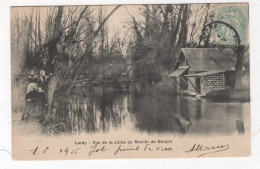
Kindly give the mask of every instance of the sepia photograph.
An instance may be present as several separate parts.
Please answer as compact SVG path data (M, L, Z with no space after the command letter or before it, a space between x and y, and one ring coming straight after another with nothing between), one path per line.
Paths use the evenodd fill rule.
M241 157L250 156L251 138L250 125L250 56L249 33L249 3L189 3L185 4L101 5L30 6L10 6L11 80L12 155L13 160L52 160L138 158L178 158L223 157Z

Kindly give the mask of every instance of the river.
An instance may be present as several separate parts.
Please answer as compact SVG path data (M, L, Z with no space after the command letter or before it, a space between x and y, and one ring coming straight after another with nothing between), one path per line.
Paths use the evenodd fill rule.
M205 99L199 100L195 98L187 96L153 93L140 94L123 89L116 90L110 87L97 87L92 88L80 87L75 88L69 97L63 97L55 101L53 112L55 112L57 121L68 122L72 125L64 132L75 133L80 133L84 132L91 133L107 133L120 130L150 134L197 134L208 135L215 134L219 135L240 134L244 134L245 130L249 131L249 103L231 102L223 102Z

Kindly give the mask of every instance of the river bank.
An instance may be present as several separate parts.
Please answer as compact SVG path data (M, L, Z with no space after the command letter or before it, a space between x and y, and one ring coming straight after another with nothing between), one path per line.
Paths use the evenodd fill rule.
M245 118L249 111L249 103L233 102L225 102L208 99L199 100L192 97L188 97L181 95L162 94L156 93L151 97L150 93L135 94L130 92L107 91L102 94L93 90L91 95L88 91L80 97L78 93L72 94L67 98L65 97L55 100L53 112L54 119L46 123L41 123L33 116L27 121L19 121L23 112L13 112L13 123L15 131L29 136L31 132L46 135L60 135L69 134L92 133L108 133L113 131L126 130L130 132L138 132L152 134L166 134L168 133L180 135L187 134L199 134L203 135L216 134L224 135L236 133L244 133L248 127L248 119ZM77 87L78 91L84 90ZM29 126L36 126L31 128Z
M130 130L155 133L169 132L186 134L184 133L219 133L224 134L237 132L236 125L243 121L242 114L247 113L247 109L242 107L248 107L250 98L250 94L249 89L231 90L216 91L208 93L203 100L176 94L174 83L167 80L152 85L148 85L144 88L137 84L131 83L121 83L106 85L94 85L75 87L69 95L64 95L60 92L55 94L52 113L52 120L47 123L42 123L33 118L26 122L21 122L20 119L25 102L24 98L25 90L20 90L24 88L14 87L12 95L13 101L14 124L19 131L29 131L27 123L36 126L41 126L36 131L45 135L90 132L94 133L99 132L108 132L111 130L117 130L125 127ZM224 129L214 130L215 126L223 125L229 128L228 133ZM244 129L239 129L240 133ZM218 115L217 119L215 118L217 113ZM210 131L207 126L211 127ZM232 109L231 116L229 114Z
M213 91L207 93L203 96L197 97L195 98L204 98L221 101L226 101L245 102L250 102L250 90L248 86L240 89L229 89ZM178 93L176 91L176 85L173 81L169 80L164 80L162 81L152 85L147 86L144 88L138 90L138 91L140 94L145 93L147 93L151 95L152 96L154 96L158 94L171 95L178 95ZM184 95L188 95L192 97L195 97L197 93L193 92L188 92L188 91L183 93Z
M245 102L249 102L250 100L250 90L248 89L226 89L228 90L213 91L206 94L205 98L216 99L216 100L231 101Z

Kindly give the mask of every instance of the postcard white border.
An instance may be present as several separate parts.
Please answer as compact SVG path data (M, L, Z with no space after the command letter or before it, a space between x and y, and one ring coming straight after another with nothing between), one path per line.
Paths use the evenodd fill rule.
M250 10L250 42L251 92L251 132L253 137L251 141L252 147L252 156L247 158L240 158L188 159L171 159L125 160L107 160L69 161L43 161L39 162L21 161L12 161L11 154L11 93L10 70L10 6L24 6L47 5L81 5L90 4L94 5L103 4L152 4L157 3L161 4L170 3L193 3L244 2L246 1L234 0L201 0L197 1L193 0L130 0L100 0L90 1L78 0L76 1L70 0L11 0L4 2L0 1L0 16L1 20L0 33L0 52L1 57L0 66L0 132L0 161L1 167L10 169L14 168L29 169L64 168L101 168L101 167L118 169L127 168L186 168L215 169L226 168L239 169L250 168L252 169L259 168L260 154L260 75L259 77L260 68L259 31L260 27L259 18L260 4L258 0L252 0L248 1Z

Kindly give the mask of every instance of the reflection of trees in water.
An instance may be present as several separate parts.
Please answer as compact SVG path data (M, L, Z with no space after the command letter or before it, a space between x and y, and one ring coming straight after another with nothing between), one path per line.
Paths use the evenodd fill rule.
M201 100L197 100L196 105L196 116L195 117L197 118L195 118L197 121L200 120L201 116Z
M84 131L89 132L98 132L96 131L108 132L112 128L116 129L122 127L122 122L126 124L130 121L131 116L128 110L129 103L128 98L129 96L124 95L120 96L111 94L103 94L103 97L89 98L85 98L75 99L77 98L64 99L60 101L55 103L57 107L57 116L56 114L58 120L64 122L71 122L71 128L72 132L78 132L80 133Z
M84 97L77 97L64 98L53 106L56 112L56 118L60 121L71 124L71 129L73 133L90 132L108 132L112 130L118 130L124 128L131 130L136 130L151 133L228 133L238 131L239 134L244 132L244 124L242 119L243 117L240 106L227 105L223 106L209 102L203 104L201 100L197 100L184 96L173 96L162 94L149 95L106 91L97 88L94 93L84 93ZM99 94L95 95L96 91Z
M187 133L192 124L192 120L199 120L201 117L201 106L200 101L196 102L195 101L196 105L190 105L189 100L187 96L178 96L156 95L151 96L147 95L140 96L136 95L133 105L134 105L134 111L133 111L136 116L136 126L140 131L155 132L160 132L183 133ZM190 112L194 112L196 113L191 116Z
M134 100L134 111L136 115L136 126L140 131L155 132L153 131L162 132L175 132L179 133L182 129L181 128L181 124L180 120L176 117L177 111L177 103L174 97L170 97L166 95L160 95L152 96L152 97L148 95L144 96L145 95L141 96L136 96Z

